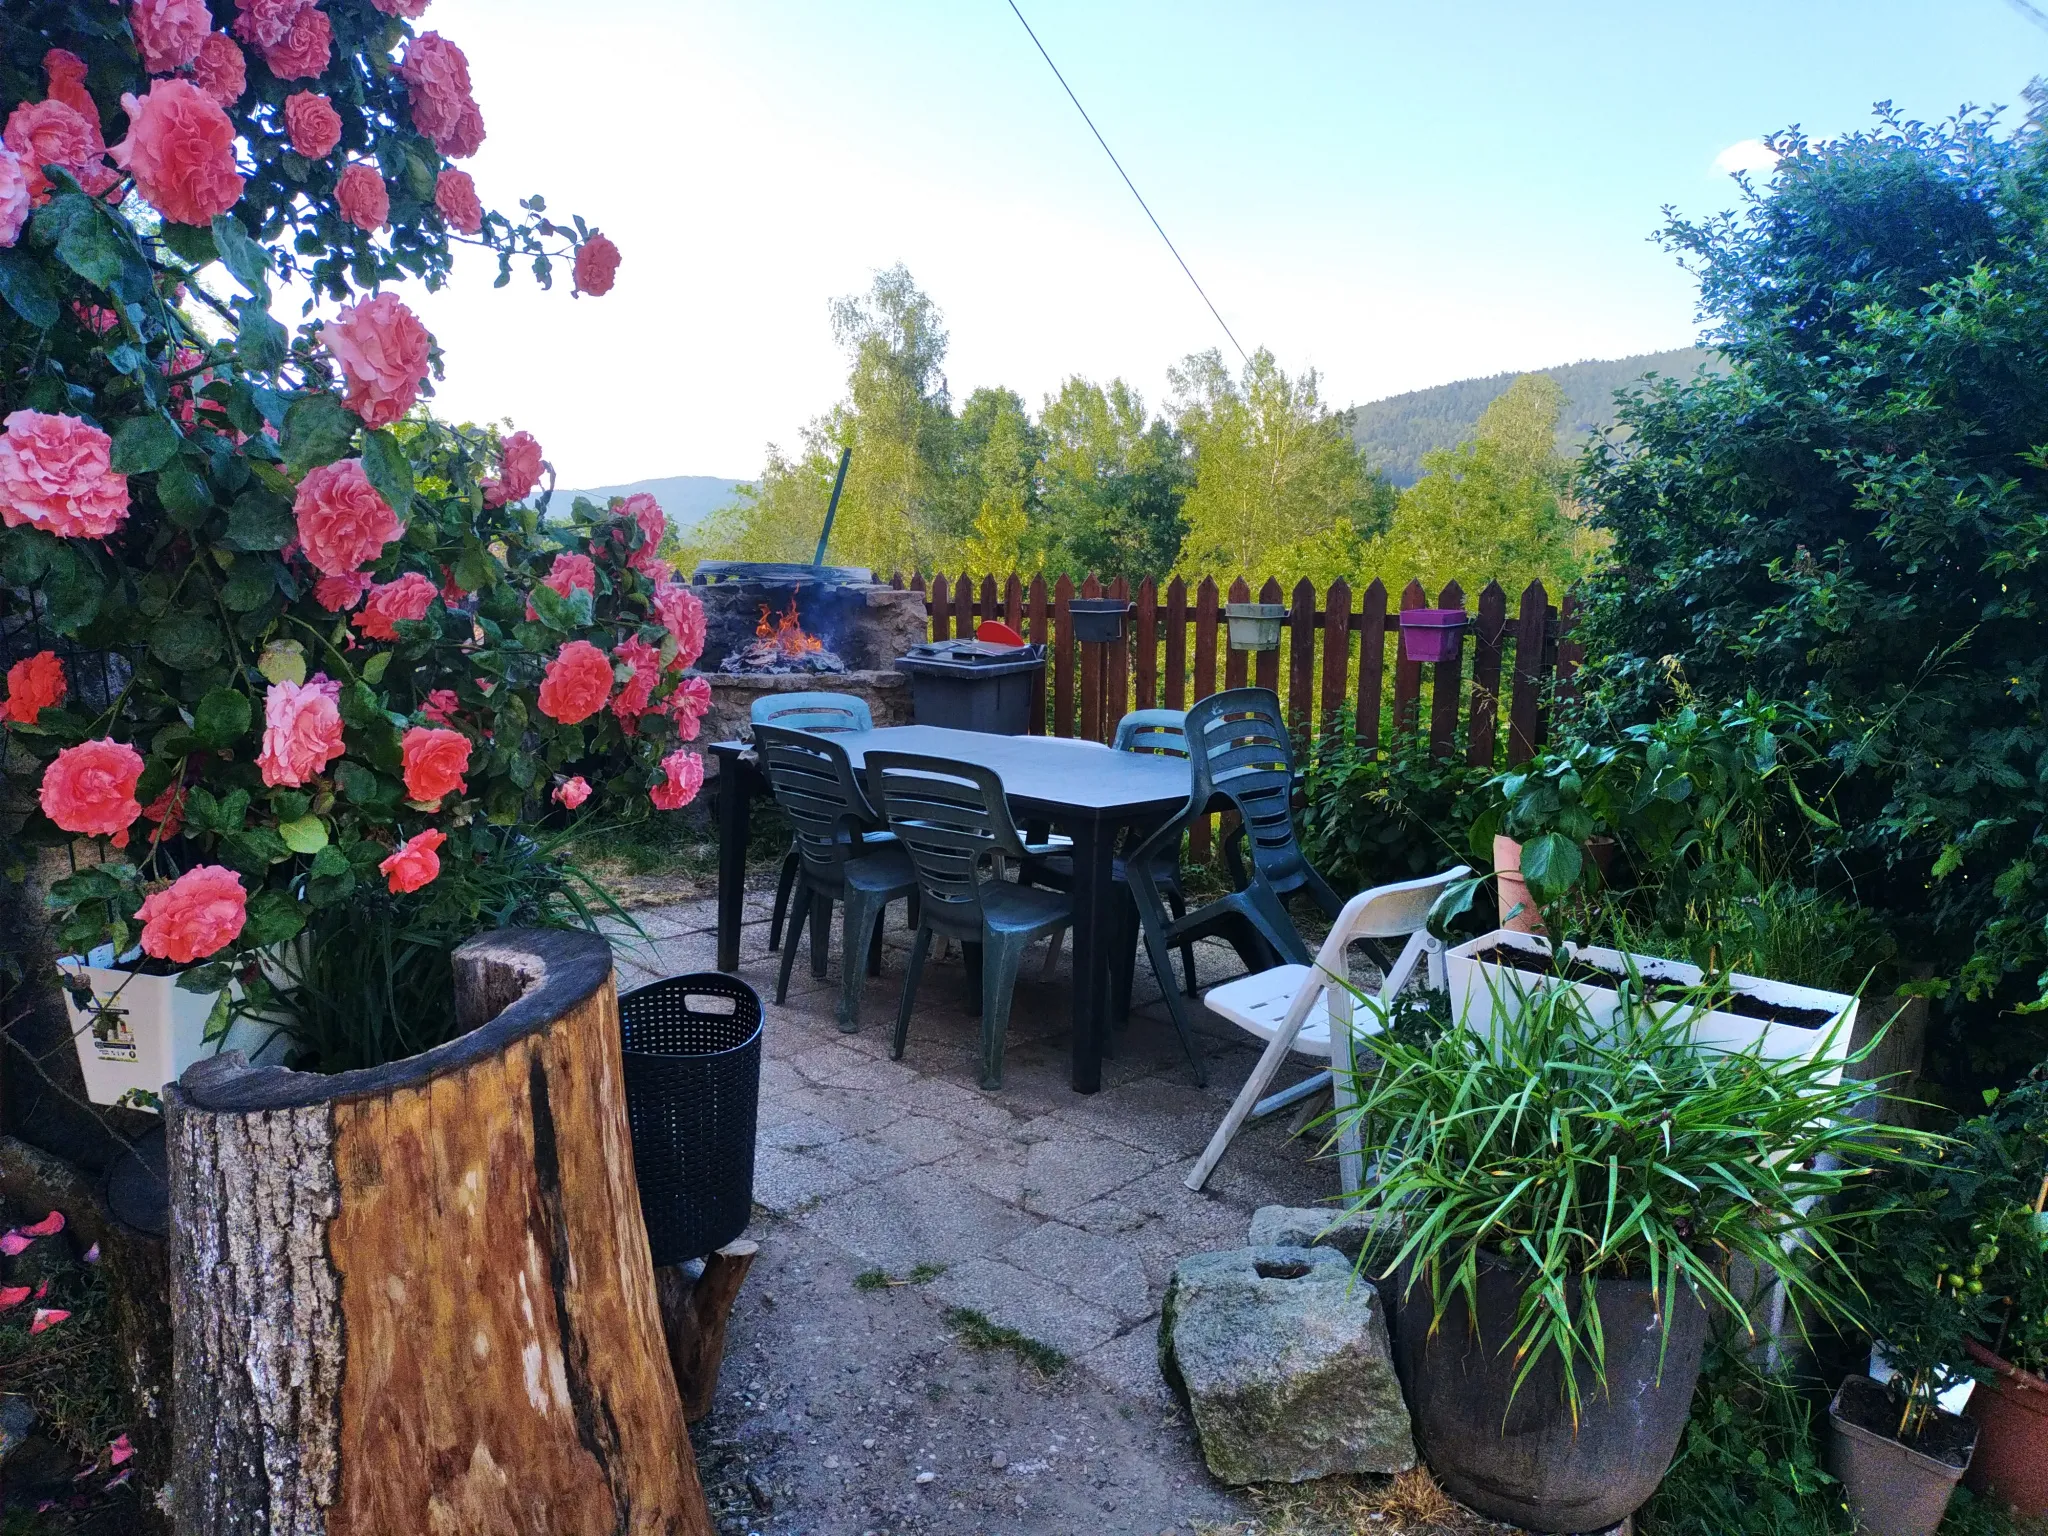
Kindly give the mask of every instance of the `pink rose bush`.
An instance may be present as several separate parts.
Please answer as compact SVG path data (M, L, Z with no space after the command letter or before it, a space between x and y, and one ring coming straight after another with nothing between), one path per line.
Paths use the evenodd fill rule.
M279 41L262 49L265 64L278 79L287 81L318 76L324 72L331 56L332 28L326 13L316 4L303 6L295 12Z
M4 700L0 700L0 722L34 724L42 710L59 704L69 689L62 662L52 651L44 650L16 662L9 668L6 677L7 692Z
M390 200L385 181L374 166L359 162L346 166L338 180L336 197L344 218L362 230L373 233L389 222Z
M12 150L0 144L0 249L16 244L33 208L30 174L25 162Z
M415 727L406 731L401 743L404 780L408 796L416 802L436 806L445 796L467 789L464 778L469 762L472 744L460 732L443 728Z
M608 293L613 286L621 257L617 245L597 230L592 230L588 239L578 246L573 263L574 288L577 293L597 297Z
M61 750L43 774L39 795L42 811L62 830L90 836L109 836L118 847L126 844L128 828L142 814L135 792L144 768L143 757L130 745L103 739L86 741Z
M144 900L137 914L143 924L141 943L146 954L183 964L206 958L221 951L241 934L247 919L247 893L235 871L216 865L199 865Z
M104 131L98 108L85 84L87 68L83 60L65 48L51 48L45 54L42 62L47 82L46 96L72 107L98 134Z
M500 506L525 500L538 485L545 470L541 447L530 433L519 431L506 436L500 444L501 466L498 477L484 481L484 493L487 506Z
M409 89L413 123L442 153L461 158L475 153L483 138L482 118L474 98L466 55L459 47L434 32L426 32L413 41L398 72Z
M129 7L130 25L143 56L144 67L152 74L169 73L192 63L213 25L204 0L133 0Z
M702 653L707 638L705 613L700 599L683 584L661 579L654 588L653 603L658 618L676 644L676 654L671 666L684 667L694 665Z
M601 709L609 698L614 680L612 663L604 651L587 641L577 640L564 645L548 665L538 696L539 709L548 717L564 725L577 725Z
M420 889L438 877L441 868L438 850L448 840L440 829L428 829L408 839L377 866L387 877L392 893L409 893Z
M581 806L592 795L591 787L585 779L579 775L566 780L554 788L552 797L556 802L573 811Z
M430 365L432 339L414 313L393 294L384 293L344 309L320 330L323 342L343 374L347 386L346 403L371 428L389 426L413 407Z
M625 498L619 509L622 519L630 519L639 527L641 538L638 547L633 550L628 563L632 569L650 577L666 577L674 573L659 553L659 546L668 529L665 514L654 495L642 492ZM622 529L615 535L622 543L628 541L629 535Z
M352 621L371 639L392 640L397 638L395 621L418 621L425 617L439 590L431 580L417 572L405 572L392 582L373 586L363 612Z
M484 211L478 197L473 179L466 172L451 167L439 173L433 201L451 228L466 235L478 235L483 229Z
M133 176L140 194L169 221L202 226L234 206L241 196L245 181L236 169L234 128L220 104L197 85L179 78L156 81L143 99L125 93L121 101L130 121L128 136L110 151L116 164Z
M695 753L677 751L666 756L661 763L662 781L649 791L649 798L659 810L677 810L689 804L700 791L704 776L703 758Z
M287 133L294 152L308 159L319 160L326 158L339 145L343 127L340 117L326 96L310 91L298 91L287 97L284 104L284 114Z
M9 527L32 526L64 538L102 538L116 531L129 517L130 500L126 477L111 470L111 436L78 417L21 410L7 416L0 437L0 521Z
M193 80L208 97L223 108L233 107L247 91L247 65L244 53L227 33L213 32L202 42L193 66Z
M345 751L343 728L338 706L341 685L320 675L304 685L285 680L271 684L265 695L262 741L257 763L265 786L297 788L311 782Z
M106 191L118 178L105 162L106 150L97 124L60 100L49 99L17 106L10 114L0 139L21 160L28 177L31 201L38 206L50 196L51 184L43 168L54 165L72 174L86 192L96 194Z
M352 610L374 586L374 578L367 572L357 571L341 575L323 575L314 584L314 597L321 607L330 612L346 612Z
M370 483L360 459L346 459L312 469L300 484L293 508L300 546L308 561L326 576L349 577L380 556L385 546L402 534L405 528L389 505ZM4 462L0 462L0 486L4 486Z

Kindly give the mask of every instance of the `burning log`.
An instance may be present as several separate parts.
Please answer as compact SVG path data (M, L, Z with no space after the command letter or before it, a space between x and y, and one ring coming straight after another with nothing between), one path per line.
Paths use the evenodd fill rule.
M767 603L760 604L754 642L731 652L724 661L720 670L728 674L805 672L838 675L848 670L842 660L802 627L794 594L787 608L777 616Z

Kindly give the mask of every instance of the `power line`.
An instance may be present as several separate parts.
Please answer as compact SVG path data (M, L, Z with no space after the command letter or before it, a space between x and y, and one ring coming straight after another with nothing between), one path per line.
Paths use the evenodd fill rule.
M2024 17L2048 31L2048 16L2028 0L2008 0L2008 3Z
M1008 0L1009 6L1095 137L1200 297L1242 358L1249 362L1247 354L1147 204L1032 28L1014 0Z

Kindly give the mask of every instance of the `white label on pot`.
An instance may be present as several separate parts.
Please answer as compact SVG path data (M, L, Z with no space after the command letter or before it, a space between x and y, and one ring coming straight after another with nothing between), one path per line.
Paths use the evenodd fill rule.
M92 1030L96 1056L100 1061L134 1063L139 1059L138 1049L128 1022L126 1010L114 1005L112 1001L97 1001Z

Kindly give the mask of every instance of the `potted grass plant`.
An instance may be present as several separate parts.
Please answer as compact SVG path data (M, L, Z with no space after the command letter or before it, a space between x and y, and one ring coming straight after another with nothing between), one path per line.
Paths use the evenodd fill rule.
M1713 1001L1703 994L1687 1009L1632 1009L1602 1020L1577 988L1560 985L1501 996L1490 1033L1450 1027L1424 1043L1385 1034L1374 1042L1381 1064L1348 1113L1379 1158L1351 1209L1387 1231L1395 1355L1421 1450L1446 1490L1481 1513L1541 1532L1599 1531L1626 1518L1654 1492L1684 1429L1711 1308L1748 1316L1733 1275L1777 1273L1794 1308L1836 1313L1848 1282L1824 1201L1859 1175L1836 1162L1862 1128L1849 1111L1864 1090L1838 1082L1821 1061L1702 1045L1691 1017Z

